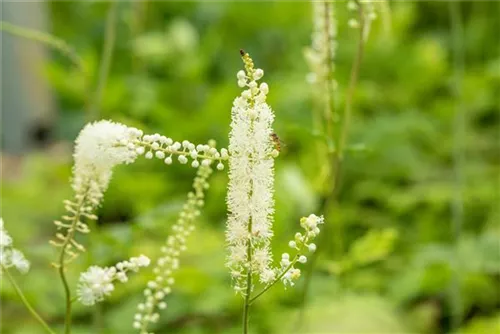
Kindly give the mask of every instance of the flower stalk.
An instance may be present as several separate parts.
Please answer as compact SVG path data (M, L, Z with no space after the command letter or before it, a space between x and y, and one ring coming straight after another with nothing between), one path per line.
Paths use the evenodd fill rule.
M375 18L372 14L367 20L364 6L367 4L373 8L371 4L361 2L356 0L349 3L351 9L356 10L358 19L351 19L349 23L350 26L358 29L358 40L356 54L352 65L343 113L341 118L340 129L336 138L328 137L337 144L334 150L329 153L329 163L330 169L328 173L328 179L332 180L331 183L325 182L326 188L320 202L320 212L325 212L336 199L340 181L342 165L344 158L344 154L348 140L352 111L352 107L364 51L364 46L370 22ZM298 322L302 322L303 314L312 279L312 275L319 252L313 256L307 269L303 288L301 296L301 311ZM337 242L338 253L341 253L341 247L340 242ZM340 238L342 234L339 227L337 234ZM333 67L330 61L327 65ZM331 90L329 94L334 94ZM323 242L326 238L322 238Z
M7 278L14 288L14 289L24 305L28 310L33 317L40 323L47 333L52 334L56 334L50 327L36 311L32 306L24 295L21 289L17 284L15 280L10 273L8 269L1 265L1 269L3 273L7 276Z

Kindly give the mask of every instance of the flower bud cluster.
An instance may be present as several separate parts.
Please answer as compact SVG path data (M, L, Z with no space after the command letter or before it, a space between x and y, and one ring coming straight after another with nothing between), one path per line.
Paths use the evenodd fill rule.
M186 240L195 228L194 223L195 219L200 215L200 210L204 204L204 192L209 186L207 180L212 171L209 164L199 168L193 184L193 191L188 193L188 199L179 215L178 219L172 227L172 234L167 238L166 243L161 249L162 255L157 261L153 271L155 275L155 279L148 282L147 287L144 291L145 301L138 305L138 310L134 317L133 327L138 330L143 334L148 334L148 324L155 323L159 320L160 315L158 311L165 309L168 305L164 300L167 295L171 293L174 282L173 274L179 267L179 258L182 252L186 250Z
M139 268L148 266L150 263L150 259L143 255L138 256L140 257L133 257L126 261L119 262L115 266L102 268L98 266L90 266L86 272L81 273L77 290L78 300L83 304L89 306L104 300L104 298L110 295L114 289L113 281L117 280L123 283L128 281L127 271L132 271L137 272Z
M208 166L213 161L218 161L217 170L223 170L224 166L223 161L227 160L229 156L227 149L224 148L219 151L212 145L196 145L186 140L179 142L168 137L157 134L145 135L134 143L136 153L140 155L144 154L145 158L150 159L156 158L164 161L165 164L169 165L173 163L173 157L175 154L180 164L187 164L191 160L190 164L194 169L200 166Z
M289 253L283 253L280 264L281 268L278 271L278 275L281 279L284 285L288 285L293 286L295 281L299 278L301 273L300 269L294 267L297 262L303 264L307 262L307 257L304 253L307 251L313 253L316 249L316 245L310 241L319 235L320 231L319 225L324 224L324 218L312 214L307 217L301 218L300 223L301 227L305 230L302 233L298 232L295 235L293 240L289 241L288 245L297 252L293 259L291 259Z
M30 267L30 263L25 257L23 253L12 246L13 240L4 227L4 223L2 218L0 218L0 267L1 265L0 275L1 277L1 271L11 267L15 267L19 272L24 274L28 272Z

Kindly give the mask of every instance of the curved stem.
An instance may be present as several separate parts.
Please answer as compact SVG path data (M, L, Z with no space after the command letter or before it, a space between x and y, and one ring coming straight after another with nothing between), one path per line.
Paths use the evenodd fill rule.
M65 314L65 321L64 334L71 334L71 323L72 301L71 293L65 273L65 259L66 249L70 243L74 236L75 231L78 220L79 221L81 213L81 208L84 202L85 196L80 201L75 212L71 226L68 230L68 233L61 247L61 251L59 257L58 270L63 286L65 294L66 309Z
M278 282L282 279L285 274L295 265L298 260L299 255L296 255L289 265L285 269L273 282L268 285L260 292L250 299L249 304L251 304L262 295Z
M0 29L14 35L25 38L31 40L37 41L49 46L59 51L64 55L80 70L85 73L85 71L81 57L77 54L73 48L64 41L52 35L43 32L22 27L4 21L0 21Z
M71 308L72 310L71 294L67 280L64 272L64 268L61 264L58 271L62 281L65 293L66 306L65 317L65 326L64 333L69 334L71 331Z
M25 306L35 319L43 326L46 331L47 332L51 334L56 334L30 304L24 295L22 291L13 278L8 270L8 269L3 266L1 266L1 270L5 273L8 279L14 288L17 294Z

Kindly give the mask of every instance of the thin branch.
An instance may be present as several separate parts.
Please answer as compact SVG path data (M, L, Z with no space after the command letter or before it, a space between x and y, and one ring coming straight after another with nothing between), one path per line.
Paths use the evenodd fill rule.
M4 21L0 21L0 30L5 31L13 35L36 41L58 50L62 54L66 56L81 72L86 73L84 66L83 60L76 52L73 47L72 47L63 40L56 37L47 33L31 29L18 26Z
M22 291L13 278L8 270L8 269L3 266L1 266L1 270L5 273L8 279L14 288L17 294L25 306L32 315L44 328L49 334L56 334L50 327L36 311L27 300Z
M65 273L65 265L67 262L65 261L66 255L66 250L69 245L71 245L71 240L73 240L74 234L76 230L76 226L80 218L82 206L84 205L85 201L85 197L82 197L79 202L73 217L72 223L70 227L63 243L61 246L61 251L59 257L59 262L57 266L60 278L64 288L66 305L65 318L65 325L64 334L71 334L71 329L72 301L71 292Z
M350 78L342 120L340 134L338 140L338 144L332 155L330 166L331 167L329 175L333 176L329 191L321 198L320 205L320 211L326 216L330 202L335 201L339 188L339 184L341 177L341 170L344 157L344 152L348 139L353 100L357 85L358 78L364 50L365 22L365 18L362 5L358 2L358 13L360 22L358 42L356 54L351 70ZM317 251L312 255L309 267L306 271L301 299L301 314L298 321L301 322L303 317L303 313L305 306L312 279L312 275L319 253L323 248L325 237L320 238L320 244Z
M273 282L268 285L260 292L250 299L249 304L251 304L262 295L278 282L283 278L283 277L296 263L298 261L299 255L297 254L291 262L285 269Z
M247 252L248 269L247 278L247 286L245 295L243 315L243 334L248 334L249 320L249 312L251 301L250 301L252 289L252 246L250 238L248 241ZM248 232L250 236L252 232L252 219L250 219L248 226Z

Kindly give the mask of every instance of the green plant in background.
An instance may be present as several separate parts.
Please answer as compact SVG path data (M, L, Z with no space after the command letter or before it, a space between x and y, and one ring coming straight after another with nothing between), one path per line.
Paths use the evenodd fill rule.
M158 322L159 314L154 310L167 308L163 300L173 284L172 271L179 268L178 258L185 245L186 238L192 230L193 225L185 226L186 222L191 223L200 213L198 209L203 205L203 190L209 186L206 180L211 171L210 164L214 161L218 161L217 169L224 169L223 160L230 160L230 181L228 192L229 215L227 237L230 253L228 263L235 286L235 291L244 296L243 333L248 333L250 304L280 280L289 285L300 276L300 270L295 267L296 263L306 263L305 251L315 252L316 248L312 241L320 232L319 225L323 223L323 218L311 215L300 220L304 233L296 233L289 246L297 251L291 260L288 253L283 253L279 268L271 268L270 240L273 234L272 226L274 182L273 159L280 155L273 138L272 123L274 119L273 112L265 102L269 89L266 83L256 84L263 75L263 70L254 68L253 61L247 53L240 51L246 68L237 74L239 87L248 87L234 102L232 113L232 127L229 150L223 149L219 151L210 145L196 145L186 140L181 143L159 134L144 135L142 130L109 121L90 123L83 128L75 142L73 175L71 181L75 199L64 201L66 215L62 216L62 221L54 221L58 231L50 244L60 249L59 260L53 264L58 270L65 293L66 310L64 332L71 333L72 321L72 305L74 301L66 274L68 266L85 248L76 238L78 233L89 234L90 230L84 219L98 220L94 212L101 203L111 180L113 170L117 165L133 163L139 156L144 155L146 159L160 158L167 166L173 163L172 155L178 156L179 164L185 164L192 158L191 167L200 169L193 186L196 192L188 194L188 202L180 215L179 224L173 227L174 235L167 239L167 247L162 248L165 257L159 259L155 268L155 281L148 281L148 288L144 291L147 301L138 305L139 313L135 314L133 326L143 334L149 333L148 324ZM127 282L127 270L135 271L149 265L150 259L142 255L106 268L92 266L80 275L77 291L78 299L82 304L90 306L103 301L114 289L113 280ZM253 296L254 276L258 276L264 288ZM10 258L22 258L14 264L19 268L25 256L15 256L15 252ZM10 259L2 261L2 269L6 269ZM35 311L34 317L42 319ZM10 237L4 232L7 242Z

